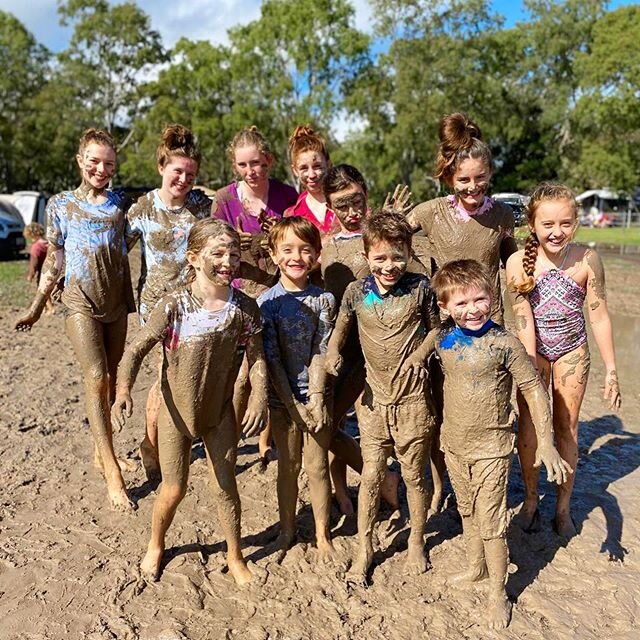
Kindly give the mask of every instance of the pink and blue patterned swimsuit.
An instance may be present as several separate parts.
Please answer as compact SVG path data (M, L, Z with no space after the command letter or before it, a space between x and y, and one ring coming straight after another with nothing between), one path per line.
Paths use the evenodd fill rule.
M587 290L563 272L562 267L558 269L551 269L538 276L534 287L529 294L529 301L534 315L537 352L549 361L554 362L566 354L579 347L587 341L587 337L583 307Z

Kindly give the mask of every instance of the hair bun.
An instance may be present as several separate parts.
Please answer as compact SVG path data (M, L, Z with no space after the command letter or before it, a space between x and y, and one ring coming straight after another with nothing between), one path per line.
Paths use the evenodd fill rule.
M183 148L194 147L195 142L193 133L185 126L173 123L167 125L164 129L162 135L162 142L168 150Z
M438 135L443 147L453 152L470 147L474 139L481 140L482 136L480 128L465 114L460 112L456 112L444 116L439 123Z

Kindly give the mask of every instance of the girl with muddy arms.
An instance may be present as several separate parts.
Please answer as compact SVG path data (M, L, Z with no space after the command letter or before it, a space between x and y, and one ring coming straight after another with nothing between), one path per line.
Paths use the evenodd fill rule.
M82 176L82 183L75 191L63 192L53 197L47 207L47 238L49 246L36 296L28 312L16 324L16 330L28 331L38 321L64 267L64 288L62 299L65 309L65 328L82 371L85 390L87 414L95 444L95 465L103 472L111 505L116 510L130 511L136 508L127 495L121 471L114 452L110 408L114 396L117 367L124 349L127 327L127 313L135 310L125 240L125 218L120 198L106 188L116 171L116 144L110 133L97 129L88 129L81 136L76 160Z
M546 386L550 386L553 403L553 424L557 448L561 456L570 463L573 473L558 488L554 525L556 532L566 540L577 533L569 510L578 458L578 418L588 379L590 360L583 307L586 300L591 328L606 369L605 376L604 397L613 409L620 408L621 398L616 367L611 323L607 306L604 269L601 259L592 248L571 244L578 225L576 199L570 189L559 184L541 183L533 192L527 208L527 222L530 233L524 249L511 256L507 264L506 273L514 314L517 333ZM527 404L517 397L520 411L518 449L525 487L525 501L517 517L524 531L536 531L541 526L538 508L538 470L534 465L536 438Z
M219 517L226 541L229 571L239 585L249 582L252 576L242 556L240 545L241 506L235 476L237 445L236 422L232 400L235 381L245 354L252 374L252 394L242 423L247 436L257 435L266 423L267 393L260 313L254 300L230 285L240 265L240 239L238 233L223 221L208 218L193 225L189 235L186 257L188 263L187 284L164 297L153 309L148 320L126 352L120 366L116 397L112 410L114 421L121 427L132 412L131 391L144 356L158 343L162 343L162 367L158 421L158 447L162 483L153 510L151 538L141 566L142 575L153 581L159 578L165 545L165 535L187 490L192 441L199 437L204 441L212 487L216 497Z
M434 178L443 181L454 193L416 205L406 218L415 231L421 229L426 237L432 263L436 270L448 261L466 258L476 260L488 270L496 291L500 292L499 267L518 249L513 236L513 213L509 206L495 201L487 195L493 171L491 150L483 140L480 128L463 113L450 113L440 120L438 133L440 142L437 153ZM443 494L444 458L439 446L439 439L436 432L431 455L434 491L431 507L433 512L439 509ZM442 374L435 361L432 366L432 390L438 414L442 405ZM491 317L498 325L503 323L503 298L498 294L493 299Z
M169 124L163 130L161 142L156 151L157 168L162 180L161 187L144 194L127 212L126 240L129 251L140 238L142 254L142 267L138 287L140 324L144 325L156 303L166 294L181 284L186 263L187 239L194 222L211 216L212 201L202 191L193 189L201 160L201 154L192 132L180 124ZM149 479L158 479L159 467L157 444L157 419L160 399L157 381L150 389L145 413L146 431L144 440L140 447L141 460Z

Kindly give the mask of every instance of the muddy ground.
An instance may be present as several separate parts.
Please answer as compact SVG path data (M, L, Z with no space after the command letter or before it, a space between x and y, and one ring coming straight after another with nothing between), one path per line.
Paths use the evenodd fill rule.
M139 509L133 516L110 511L103 482L92 466L92 442L84 411L82 383L59 315L43 318L30 335L11 331L19 309L4 296L0 303L0 628L0 639L208 639L279 640L396 639L422 638L615 639L640 637L640 564L638 559L640 507L640 406L636 381L640 338L640 279L637 259L614 257L606 259L624 407L614 416L600 399L603 373L596 353L580 423L580 459L573 509L580 534L564 548L552 531L553 489L541 481L543 531L527 535L512 526L509 536L511 563L507 589L514 602L512 625L503 633L488 631L481 623L486 587L450 588L445 579L465 562L460 523L451 502L428 522L428 546L433 568L418 578L403 575L408 527L383 511L377 530L377 551L369 589L346 587L343 569L355 545L354 523L333 512L333 533L344 562L338 567L318 566L312 540L312 521L304 478L298 516L300 542L278 566L271 544L277 532L276 463L261 474L255 439L242 444L236 468L243 507L243 544L256 580L250 587L237 588L225 569L221 534L207 480L203 448L194 445L189 490L167 538L167 561L159 584L141 582L137 566L147 544L155 487L146 481L136 451L143 433L142 410L155 369L145 363L134 392L135 414L117 439L117 454L128 461L126 479ZM524 494L515 462L508 498L514 513ZM349 480L356 497L358 478L353 475ZM130 333L136 330L136 318L131 316Z

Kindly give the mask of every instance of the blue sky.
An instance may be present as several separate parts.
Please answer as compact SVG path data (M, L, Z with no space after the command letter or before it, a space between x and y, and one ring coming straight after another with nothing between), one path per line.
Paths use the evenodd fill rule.
M165 46L171 47L182 35L193 40L207 39L215 43L224 42L226 38L226 32L229 27L256 19L259 15L260 0L137 0L137 4L151 17L152 26L160 32ZM69 30L61 27L58 21L57 0L31 0L19 3L15 0L0 0L0 10L12 13L33 33L38 41L56 52L65 48L69 37ZM493 7L506 17L508 26L525 17L523 2L511 0L494 0ZM371 10L366 0L352 0L356 8L356 25L362 29L367 29L371 21ZM631 0L614 0L608 3L611 9L621 5L634 4ZM119 0L109 0L113 5Z

